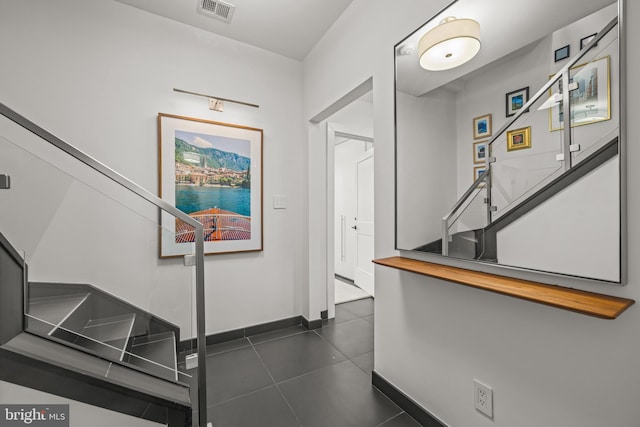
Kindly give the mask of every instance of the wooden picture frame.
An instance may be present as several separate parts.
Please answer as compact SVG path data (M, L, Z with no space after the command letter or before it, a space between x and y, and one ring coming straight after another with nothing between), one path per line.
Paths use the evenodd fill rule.
M473 143L473 164L484 164L488 154L488 147L486 139L485 141L478 141Z
M609 55L571 68L571 76L573 81L578 83L578 89L571 91L571 127L587 125L611 119L611 108L610 59ZM549 131L555 131L564 129L564 103L560 101L549 108ZM549 96L562 93L562 81L558 80L550 89Z
M479 139L489 137L492 135L492 114L485 114L487 115L480 116L473 119L473 139Z
M531 126L527 127L513 130L507 132L507 152L518 150L531 148Z
M509 117L515 115L517 111L521 109L529 100L529 87L525 87L508 93L505 96L505 105L506 117Z
M474 166L473 169L473 182L474 182L483 174L486 169L484 165L480 166ZM484 188L485 186L485 182L483 182L479 184L477 188Z
M158 118L159 169L159 196L182 210L204 225L205 241L205 255L236 252L261 251L263 246L262 218L263 214L262 173L262 153L263 133L262 129L181 116L159 113ZM194 233L191 227L163 211L161 217L160 257L174 257L194 253Z

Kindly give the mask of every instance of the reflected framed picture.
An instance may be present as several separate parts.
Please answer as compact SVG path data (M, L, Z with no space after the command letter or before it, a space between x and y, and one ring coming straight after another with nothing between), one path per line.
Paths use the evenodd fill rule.
M491 114L485 114L487 115L480 116L473 119L473 135L474 139L479 139L488 137L492 135L492 131Z
M517 111L521 109L528 100L529 96L529 87L510 92L506 94L506 117L509 117L515 115Z
M262 153L263 133L262 129L160 113L158 117L159 149L159 196L204 225L205 254L217 254L234 252L261 251L263 243L262 222ZM163 211L161 217L160 258L194 254L195 235L192 227Z
M480 164L485 163L488 153L488 148L487 141L479 141L473 143L473 160L474 164Z
M507 132L507 151L511 151L531 148L531 126L523 128L517 129Z
M485 170L485 166L474 166L473 171L473 182L474 182L483 174ZM478 185L479 188L485 187L485 183L483 182Z
M571 70L571 81L577 84L577 89L571 91L570 99L571 127L587 125L611 119L610 96L610 78L609 74L610 66L610 57L606 56L587 63L575 66ZM549 108L549 131L555 131L564 129L564 104L561 100ZM550 89L550 97L562 95L562 81L558 80Z
M590 43L597 34L598 33L594 33L581 39L580 40L580 50L583 50L586 45ZM593 45L596 46L597 46L597 44Z
M554 62L558 62L569 57L570 55L570 45L566 45L566 46L560 48L554 51Z

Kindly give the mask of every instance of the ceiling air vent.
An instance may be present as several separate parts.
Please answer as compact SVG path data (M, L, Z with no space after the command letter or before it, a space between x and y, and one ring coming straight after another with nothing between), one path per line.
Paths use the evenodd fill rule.
M231 20L236 6L222 1L214 0L198 0L198 11L203 14L213 17L224 22L229 23Z

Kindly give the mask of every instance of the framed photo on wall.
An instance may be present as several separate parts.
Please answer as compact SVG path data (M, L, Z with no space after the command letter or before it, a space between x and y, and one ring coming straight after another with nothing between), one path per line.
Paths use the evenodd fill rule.
M589 44L597 34L598 33L594 33L581 39L580 40L580 50L583 50L585 46ZM597 46L597 45L598 44L594 45Z
M205 254L213 254L248 251L261 251L263 246L262 219L262 151L263 133L262 129L160 113L158 117L159 143L159 196L204 225ZM161 224L160 257L182 256L194 252L194 233L192 227L162 211Z
M487 141L479 141L473 143L473 160L474 164L480 164L485 163L486 158L488 154L488 148Z
M611 119L610 96L609 55L587 63L575 66L571 70L571 78L578 86L576 90L571 91L571 127L587 125ZM560 101L549 109L549 131L556 131L564 128L564 103ZM561 79L550 88L550 96L562 93Z
M473 182L474 182L483 174L485 170L485 166L474 166L473 171ZM482 188L485 186L485 182L481 182L478 186L478 188Z
M473 135L474 139L479 139L488 137L492 135L492 131L491 114L485 114L487 115L480 116L473 119Z
M507 151L511 151L523 149L531 148L531 126L523 128L517 129L507 132Z
M529 87L510 92L506 94L506 116L509 117L515 115L517 111L521 109L528 100L529 96Z
M560 48L554 51L554 62L558 62L569 57L570 55L570 45L566 45L566 46Z

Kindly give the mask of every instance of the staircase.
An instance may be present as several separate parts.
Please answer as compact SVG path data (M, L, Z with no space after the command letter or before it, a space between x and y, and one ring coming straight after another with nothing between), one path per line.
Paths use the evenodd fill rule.
M0 312L2 316L0 331L0 380L28 387L174 427L192 426L192 410L187 376L177 371L177 345L180 330L174 325L88 284L33 283L27 281L27 264L0 232Z
M176 345L179 340L179 328L164 320L108 294L93 286L84 284L35 283L29 282L28 287L28 294L26 318L26 331L57 341L102 358L122 363L156 376L172 381L178 381Z
M162 199L0 103L0 179L0 331L0 380L173 427L191 426L195 414L194 425L207 425L204 283L204 234L202 224ZM156 250L163 242L175 242L177 220L192 231L196 241L180 249L185 258L160 259ZM178 351L192 352L197 349L197 378L192 378L179 364ZM10 235L12 242L5 238L3 231Z
M539 206L563 190L569 187L581 178L618 155L619 151L619 137L614 137L572 168L536 191L532 191L518 203L508 209L505 213L482 228L467 230L451 234L449 238L448 251L449 256L458 258L480 260L487 262L498 262L497 255L497 233L518 219L534 211ZM442 239L438 239L415 248L414 250L424 252L439 254L443 253Z

